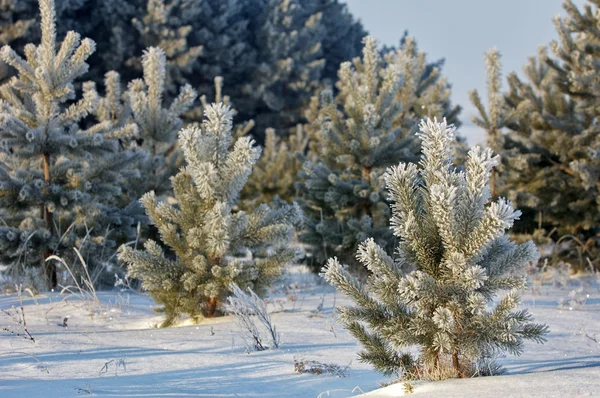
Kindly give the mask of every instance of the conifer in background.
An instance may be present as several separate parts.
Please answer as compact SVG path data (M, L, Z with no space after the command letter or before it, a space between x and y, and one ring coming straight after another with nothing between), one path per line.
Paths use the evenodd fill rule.
M86 61L94 51L96 43L72 31L67 33L63 42L57 48L55 4L53 0L40 0L42 42L38 45L28 44L24 47L25 60L10 47L5 45L0 52L1 59L17 71L17 75L0 88L0 209L4 225L0 229L0 263L9 265L9 272L40 265L44 268L47 286L54 289L57 283L57 274L54 262L45 260L52 254L63 256L72 266L75 261L72 248L77 248L83 255L91 269L104 267L116 247L112 237L115 229L131 230L130 226L135 223L131 213L117 207L118 198L126 181L140 177L136 166L145 154L120 149L119 141L137 134L137 127L130 123L118 125L109 121L95 122L88 117L94 113L99 103L99 97L92 82L83 83L79 100L73 83L89 69Z
M500 93L499 56L495 51L487 55L488 72L491 85L489 111L485 110L476 92L472 94L473 102L480 110L480 116L474 121L488 131L494 149L503 153L503 163L498 175L499 193L513 200L524 212L524 221L517 225L519 231L531 234L540 227L547 233L556 228L555 240L565 234L573 234L584 243L588 251L598 246L597 236L600 220L600 130L598 126L597 110L600 105L600 90L597 89L599 51L595 43L600 39L595 27L600 21L599 6L596 1L588 3L582 12L568 0L563 4L568 15L554 19L560 39L551 43L552 55L542 48L536 57L532 57L524 68L525 80L513 73L508 76L508 91Z
M367 34L362 25L349 11L347 5L343 2L336 0L308 0L301 2L303 6L317 11L322 13L321 20L326 32L321 42L322 51L324 55L325 63L322 74L324 78L333 83L336 79L338 70L341 63L352 60L355 56L360 56L363 48L363 39Z
M172 180L177 206L158 201L153 191L143 196L142 202L151 221L159 231L161 240L169 249L165 252L154 239L146 241L144 251L123 246L118 256L128 267L130 276L141 279L144 287L163 308L166 316L163 326L171 325L179 314L188 314L193 317L211 317L219 312L222 301L232 284L245 288L250 288L258 294L264 294L267 287L281 275L284 265L298 258L298 250L289 246L293 231L293 226L301 216L298 206L283 206L273 211L265 203L248 212L234 210L239 194L260 154L260 150L248 136L232 141L232 112L229 106L220 103L207 106L202 127L193 126L183 129L178 138L187 164Z
M255 165L246 185L241 193L240 204L243 208L251 208L261 203L275 203L282 201L289 203L293 202L297 196L295 185L298 173L302 167L302 161L298 154L305 154L308 146L309 138L302 125L298 125L295 132L286 137L279 137L274 129L267 129L265 136L265 144L261 157Z
M236 107L242 120L253 119L258 123L254 133L261 136L267 127L276 128L284 137L288 129L303 121L302 111L316 88L325 80L334 80L340 62L350 60L361 53L361 40L366 34L362 26L348 11L346 5L337 0L109 0L88 1L57 0L57 12L62 22L57 28L58 38L63 37L67 30L74 30L96 41L99 52L90 58L90 79L100 85L107 70L115 70L120 73L123 83L140 77L142 71L140 54L148 47L159 47L165 52L167 61L166 92L169 100L178 95L178 86L189 84L200 93L212 92L214 78L221 75L227 84L227 92L236 99ZM10 5L0 9L0 20L15 25L6 38L9 44L18 45L39 40L39 30L35 26L21 33L30 21L36 0L6 0Z
M138 200L142 194L151 190L160 195L170 190L169 180L178 170L182 163L180 151L177 147L176 135L183 125L182 115L192 107L197 97L196 91L188 84L183 85L179 90L178 94L171 102L169 106L165 106L167 66L166 55L160 48L151 47L144 51L142 58L143 79L137 79L129 83L127 95L131 104L132 116L140 131L136 138L138 146L149 153L148 162L141 167L142 173L142 185L132 190Z
M313 251L312 265L318 270L329 256L338 256L343 263L356 264L351 253L355 252L358 244L371 237L387 251L393 250L395 240L388 227L390 212L382 178L386 168L394 164L417 161L419 146L415 133L418 121L421 115L454 117L459 111L449 104L450 88L438 69L427 64L425 54L418 50L413 38L406 38L401 49L391 51L381 57L376 40L369 36L365 41L362 59L343 63L338 73L339 79L336 85L338 93L334 98L331 90L324 91L320 99L314 98L307 110L307 116L312 122L307 128L311 134L310 150L303 168L299 175L298 189L305 215L305 227L300 237L301 241L311 246Z
M503 234L520 215L505 198L490 203L489 185L490 171L499 162L490 149L472 148L461 173L452 166L451 151L454 128L443 122L428 120L421 123L422 156L418 165L405 163L389 168L384 178L392 201L391 229L399 241L394 259L371 238L363 242L357 251L357 259L371 271L365 284L352 277L336 258L330 259L322 272L325 278L354 301L354 306L339 307L340 319L348 330L364 347L359 357L384 374L407 377L466 377L500 370L492 363L496 354L503 351L518 355L522 353L525 340L543 342L548 327L532 322L532 317L526 309L516 309L519 303L518 290L525 288L524 264L538 258L537 250L531 241L517 245ZM419 356L416 360L407 351L412 347L419 347ZM494 301L501 290L510 290L507 294Z
M295 0L267 0L265 11L258 22L259 26L257 34L257 67L251 74L251 79L243 89L248 94L254 97L257 104L254 119L259 129L264 128L279 128L283 126L291 127L298 122L301 115L302 108L321 85L321 76L325 63L322 42L327 32L322 20L322 13L313 8L307 7L309 3Z
M203 50L201 45L189 45L188 38L193 32L192 21L199 16L201 11L200 2L189 2L185 5L180 1L174 1L166 3L162 0L148 0L145 14L142 18L134 17L131 22L138 32L141 41L145 47L155 47L162 50L165 59L163 63L167 70L163 79L168 80L164 83L169 92L175 91L178 84L187 84L184 75L192 73L194 63L200 63L199 58ZM124 63L136 71L142 71L144 61L138 57L131 57Z

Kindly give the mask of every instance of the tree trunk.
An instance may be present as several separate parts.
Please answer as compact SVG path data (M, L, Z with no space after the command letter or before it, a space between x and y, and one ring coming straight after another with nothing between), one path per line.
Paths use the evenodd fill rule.
M495 199L497 195L496 190L496 170L494 169L491 170L490 188L490 192L492 199Z
M45 275L47 287L51 290L57 288L57 274L56 265L50 261L45 260L53 254L50 248L46 247L43 251L41 260ZM43 153L43 169L45 185L45 193L48 194L50 183L51 185L50 166L50 155L47 153ZM50 233L52 235L54 235L53 220L53 213L49 211L46 205L42 203L41 210L41 218L44 219L46 228Z
M43 255L44 267L46 283L49 290L53 290L57 287L58 283L57 278L57 273L56 266L53 261L46 261L45 259L51 255L51 251L49 249L45 249Z
M459 377L464 377L464 376L460 368L458 352L454 352L452 355L452 361L453 367L456 371Z
M211 318L215 316L217 306L218 302L218 298L216 297L209 297L207 301L207 303L205 313L205 317L207 318Z

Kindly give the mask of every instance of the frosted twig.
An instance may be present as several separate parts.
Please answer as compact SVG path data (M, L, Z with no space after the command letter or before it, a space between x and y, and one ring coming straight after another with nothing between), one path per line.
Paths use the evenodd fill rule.
M34 355L30 353L24 352L19 352L11 351L13 352L0 353L0 355L18 354L28 356L35 360L42 368L42 370L46 372L48 374L50 373L46 365L42 362Z
M600 341L599 341L594 337L591 336L586 333L585 336L586 337L594 342L594 343L599 344L600 344Z
M21 296L22 286L18 285L16 288L20 304L18 308L13 306L10 310L1 309L0 312L9 317L14 325L18 327L19 331L8 327L2 327L1 331L2 330L18 337L21 337L34 343L35 343L35 340L28 330L24 309Z
M105 363L104 365L99 372L99 376L103 373L107 373L111 364L114 364L115 376L118 376L118 370L121 366L126 372L126 362L125 358L119 358L117 359L113 359Z

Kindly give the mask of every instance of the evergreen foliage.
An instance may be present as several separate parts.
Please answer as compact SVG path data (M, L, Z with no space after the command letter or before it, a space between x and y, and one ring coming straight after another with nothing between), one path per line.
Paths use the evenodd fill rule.
M135 168L145 155L142 151L121 150L119 140L128 139L137 133L137 126L130 123L117 124L110 121L95 121L88 116L96 111L100 101L93 82L82 83L82 96L77 100L74 82L88 70L87 60L94 51L96 43L72 31L67 33L63 41L57 49L55 4L53 0L40 0L42 42L38 45L28 44L24 47L25 60L10 47L5 45L0 52L1 59L17 71L17 75L0 88L0 210L4 225L0 229L0 262L13 269L44 265L48 287L56 287L57 277L54 263L45 261L53 253L69 259L75 246L85 257L90 268L104 267L109 262L111 251L116 245L114 239L119 235L131 238L136 224L135 213L130 207L120 208L117 202L127 181L139 177L139 171Z
M198 62L203 49L200 45L193 46L188 43L188 38L192 32L191 21L198 17L200 12L199 2L188 2L184 5L181 0L173 1L166 3L162 0L148 0L145 15L141 18L134 17L131 22L137 30L144 47L158 47L165 53L165 62L168 66L168 72L165 72L166 86L172 93L176 88L176 84L186 84L184 75L192 72L194 63ZM138 70L142 70L144 61L134 57L127 60L125 64Z
M112 71L105 74L105 96L101 98L95 113L98 120L111 123L116 126L131 125L136 126L137 132L134 136L119 139L121 150L132 150L146 155L138 162L139 178L129 179L123 187L119 200L120 205L132 204L127 207L140 223L135 240L129 242L135 245L149 237L156 237L157 230L148 225L148 220L138 199L150 189L162 198L167 198L171 196L170 178L178 171L184 161L180 150L177 146L176 134L183 125L181 115L189 110L194 104L197 94L188 84L181 87L179 95L172 100L170 105L166 106L164 98L166 89L166 56L160 48L151 47L144 51L142 58L143 74L144 78L131 81L126 91L122 91L121 78L117 72ZM121 243L126 242L121 238Z
M322 22L322 14L313 7L307 7L309 3L293 0L267 0L265 12L258 21L259 27L257 33L257 68L252 74L252 80L243 89L256 98L258 108L254 117L259 128L270 127L293 126L299 119L302 107L320 86L320 78L325 62L321 41L325 37L326 29Z
M265 145L260 159L255 165L246 185L241 193L240 204L242 208L251 208L261 203L271 203L275 204L280 201L291 203L297 196L295 186L297 175L302 167L302 161L298 155L306 153L309 139L302 125L297 125L295 132L284 138L277 135L274 129L267 129L265 136Z
M526 309L515 310L519 303L518 290L525 287L524 265L539 258L532 241L518 245L508 239L504 233L520 215L506 199L489 203L489 181L491 169L499 162L490 149L476 147L470 150L463 172L456 171L451 163L451 146L454 128L442 122L428 120L421 123L422 156L418 165L405 163L389 168L384 178L392 200L391 228L400 242L394 259L371 238L363 242L357 251L357 259L371 271L364 285L348 273L336 258L330 259L322 272L325 278L354 301L356 306L339 307L340 318L349 332L364 345L359 357L382 372L410 377L429 372L438 372L451 363L455 376L471 376L474 365L491 360L497 352L504 351L520 355L525 340L544 342L547 326L532 323L532 317ZM421 357L416 361L401 351L418 345ZM504 297L493 303L494 298L500 290L510 290Z
M400 49L391 51L381 56L376 40L369 36L365 41L362 59L355 59L354 63L346 62L341 65L336 86L338 93L334 98L331 90L325 90L319 99L313 98L306 116L313 122L307 127L311 133L310 151L299 175L298 191L302 196L302 204L306 219L301 241L313 247L313 266L320 267L329 256L337 255L343 263L355 264L352 255L359 243L371 237L388 252L394 248L394 239L387 225L390 215L382 178L387 167L402 162L416 162L419 146L415 133L419 119L422 115L455 117L459 110L449 105L450 88L436 67L429 67L424 53L419 52L413 38L407 38Z
M508 91L502 94L500 85L499 54L494 50L486 56L490 86L490 99L487 113L476 91L472 93L473 102L480 110L480 116L474 121L487 130L493 149L503 152L503 163L498 176L498 190L524 209L525 221L518 226L520 231L531 233L540 226L547 231L557 227L558 235L573 234L583 240L593 237L587 244L595 247L594 238L600 224L600 132L596 110L600 104L600 92L597 88L597 64L600 54L596 44L600 38L595 26L600 22L599 3L595 0L586 5L583 13L568 0L563 4L568 16L554 19L560 40L551 43L552 56L542 47L536 57L532 57L524 69L526 79L522 80L514 72L508 76Z
M187 84L180 88L179 93L167 108L164 103L164 97L166 90L166 78L167 74L166 55L160 48L150 47L142 55L143 79L137 79L129 83L127 97L130 101L133 120L139 127L139 133L136 139L137 145L150 154L146 163L141 166L142 178L140 187L130 187L130 191L134 194L136 200L147 191L151 190L161 196L169 190L169 178L175 174L182 163L180 152L176 146L176 135L183 125L182 115L192 107L197 96L195 90Z
M229 106L221 103L207 106L202 127L192 126L180 131L179 140L187 164L172 180L177 206L158 201L154 192L147 193L141 200L151 221L159 231L161 240L170 249L166 253L153 239L145 242L145 251L123 246L118 257L128 265L130 276L141 279L144 286L159 304L163 305L166 316L164 326L171 324L179 314L212 317L219 311L221 303L233 283L243 289L250 288L258 294L263 294L270 283L279 277L285 264L297 259L298 251L289 245L293 232L293 225L302 216L297 206L285 206L273 211L265 203L249 212L233 210L240 192L260 154L260 150L249 137L241 137L233 143L232 132L232 112Z
M0 45L15 44L26 36L36 21L31 17L33 14L33 7L29 7L26 2L19 0L5 0L0 3ZM9 66L2 62L0 65L0 81L3 81L11 75ZM27 18L25 12L31 12Z
M170 98L177 95L177 86L188 84L200 92L211 92L215 76L222 76L229 86L228 91L236 100L236 106L242 120L254 119L258 124L257 133L261 134L269 126L282 132L302 121L302 110L322 81L335 78L335 73L340 62L352 59L360 53L362 38L367 34L339 0L104 0L95 1L75 0L57 0L58 13L62 22L58 28L59 38L70 28L98 42L98 53L90 59L90 78L100 85L106 70L118 70L125 82L139 77L142 70L140 54L146 47L159 47L165 52L167 60L166 91ZM24 35L26 41L38 41L39 29L24 29L30 21L35 0L5 0L12 5L0 10L0 20L15 25L5 39L13 41Z
M106 71L122 66L125 49L121 42L124 38L122 26L128 24L131 31L131 19L135 14L134 2L139 0L102 0L98 1L80 0L55 0L55 14L61 23L56 26L57 36L60 40L70 31L76 31L83 37L92 38L96 44L97 51L88 58L90 68L86 77L100 85L103 76ZM2 23L4 38L2 45L7 44L14 48L19 48L28 43L39 42L42 34L39 23L35 18L38 6L38 0L3 0L0 5L0 19ZM139 48L139 54L143 48Z

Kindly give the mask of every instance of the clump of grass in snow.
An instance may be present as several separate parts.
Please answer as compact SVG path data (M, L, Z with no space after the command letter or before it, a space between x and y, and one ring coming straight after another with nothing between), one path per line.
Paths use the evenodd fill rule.
M73 281L74 285L61 286L62 289L60 293L61 295L67 293L70 295L66 298L74 296L83 302L89 314L90 318L92 318L102 312L102 306L97 296L94 280L89 273L87 265L81 254L77 248L73 248L85 272L81 276L81 282L76 278L71 268L63 259L55 255L49 256L45 261L57 261L67 270Z
M268 312L264 301L259 297L249 288L247 293L245 292L236 285L231 285L232 295L227 300L226 311L232 314L238 327L241 329L241 335L245 342L248 351L262 351L270 348L264 342L255 319L259 321L267 331L273 348L278 348L280 344L280 338Z

